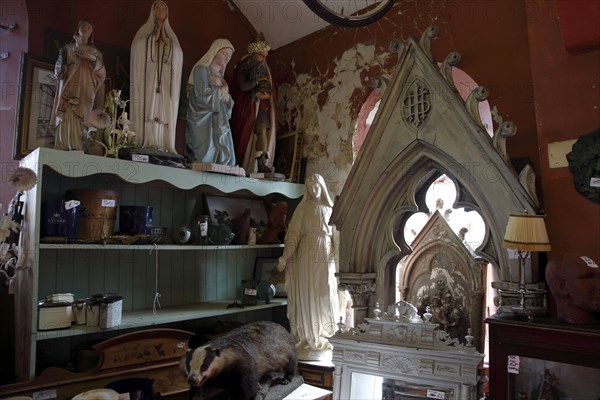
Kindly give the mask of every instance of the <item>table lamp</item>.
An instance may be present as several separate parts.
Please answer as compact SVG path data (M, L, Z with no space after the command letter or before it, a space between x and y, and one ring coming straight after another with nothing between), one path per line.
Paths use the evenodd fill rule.
M551 250L543 215L530 215L526 214L520 215L511 214L508 221L503 242L503 247L509 249L517 250L519 259L519 287L517 291L519 298L519 307L512 307L515 312L525 312L525 295L529 292L525 287L525 261L530 252L546 252Z

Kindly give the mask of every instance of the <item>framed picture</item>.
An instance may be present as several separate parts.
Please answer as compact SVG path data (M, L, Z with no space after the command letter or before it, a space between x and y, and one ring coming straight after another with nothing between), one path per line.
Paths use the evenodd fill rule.
M54 65L46 61L32 57L22 52L20 75L19 80L20 84L18 98L17 125L13 158L20 159L38 147L54 147L54 129L49 126L56 89L56 81L54 77Z
M274 167L276 171L285 175L287 181L298 183L300 182L300 175L302 152L302 135L298 132L293 132L277 137L276 144Z
M234 219L242 215L246 209L250 209L251 226L256 226L258 231L266 229L268 222L268 218L266 204L264 200L258 197L230 195L212 194L204 194L206 211L210 216L212 221L218 222L221 217L222 222L229 223Z
M277 270L278 258L261 257L257 257L255 263L254 279L258 281L263 280L268 281L276 286L276 290L275 297L288 297L285 288L285 271L281 272Z

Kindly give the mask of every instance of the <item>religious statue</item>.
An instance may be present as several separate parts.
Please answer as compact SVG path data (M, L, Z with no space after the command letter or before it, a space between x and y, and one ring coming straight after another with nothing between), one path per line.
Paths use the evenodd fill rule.
M148 20L138 29L131 46L130 79L130 100L131 129L136 132L138 146L151 152L167 152L177 156L175 148L176 128L177 115L180 95L181 77L183 61L183 54L177 38L169 23L168 14L168 7L164 1L158 0L153 3Z
M234 103L229 93L229 89L224 77L225 69L234 51L233 45L227 39L216 39L201 59L197 62L192 70L188 83L188 101L185 130L186 156L190 162L203 163L211 163L232 166L236 166L236 159L232 134L229 122L231 116Z
M52 110L50 126L57 127L55 139L55 148L63 150L84 150L83 139L86 121L94 105L94 101L106 78L106 73L101 54L94 46L93 32L95 27L91 21L83 19L78 23L72 42L61 48L55 66L55 75L58 80L56 93Z
M596 262L588 257L572 254L562 254L552 258L547 265L545 275L550 290L555 299L558 319L573 324L592 324L600 321L600 269Z
M236 157L244 169L249 173L271 173L274 159L276 135L275 98L275 90L270 70L266 61L270 46L260 31L247 48L248 53L235 65L235 77L239 94L236 98L236 105L233 111L232 126L236 149Z
M292 337L296 345L298 360L319 360L327 357L332 347L327 338L335 332L340 312L336 273L337 263L333 239L333 227L328 224L332 211L333 204L324 180L320 174L314 174L306 179L304 197L297 207L288 226L285 238L285 247L277 267L279 271L286 271L285 286L288 297L287 315L289 320Z

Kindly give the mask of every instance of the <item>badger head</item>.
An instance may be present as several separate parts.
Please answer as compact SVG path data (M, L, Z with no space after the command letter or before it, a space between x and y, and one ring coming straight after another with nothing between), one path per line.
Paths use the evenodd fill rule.
M219 375L223 368L220 349L216 347L212 347L208 345L196 349L193 351L188 351L181 364L187 376L188 383L195 388L200 388L209 380L213 379Z

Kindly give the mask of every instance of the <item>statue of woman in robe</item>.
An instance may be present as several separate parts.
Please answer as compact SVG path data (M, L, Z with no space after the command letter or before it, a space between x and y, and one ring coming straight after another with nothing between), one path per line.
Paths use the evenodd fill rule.
M229 93L228 85L224 78L225 69L234 51L233 45L227 39L217 39L212 44L209 49L195 65L191 72L188 84L188 104L186 114L185 136L186 146L186 156L190 162L218 164L232 166L236 166L236 160L232 134L229 122L232 112L234 102Z
M327 338L335 333L340 312L337 278L335 276L337 265L333 237L333 227L328 223L331 216L333 204L324 180L320 174L314 174L306 179L304 196L294 212L285 237L285 247L277 268L281 271L286 270L285 285L288 298L287 314L290 324L292 338L295 342L299 360L320 360L327 358L332 347Z
M105 81L106 73L101 54L94 46L93 34L94 26L91 21L83 19L78 23L72 42L61 48L55 66L55 75L58 80L51 118L51 126L56 127L55 148L63 150L83 150L84 124L93 107L96 96Z
M169 23L168 16L168 7L163 0L158 0L153 3L149 17L145 24L140 27L133 40L131 48L130 77L130 107L131 129L137 133L138 146L147 150L171 153L177 155L175 148L177 114L179 104L183 53L176 36Z

